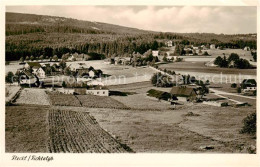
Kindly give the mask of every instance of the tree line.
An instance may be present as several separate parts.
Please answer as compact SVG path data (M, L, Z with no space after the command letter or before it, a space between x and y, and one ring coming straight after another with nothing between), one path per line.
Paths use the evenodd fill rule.
M42 55L50 57L57 55L60 59L63 54L70 53L82 53L86 54L93 53L104 55L106 57L110 57L115 54L117 56L124 55L122 54L137 52L141 54L145 53L148 49L156 50L160 47L164 46L164 43L159 41L155 40L151 37L145 35L141 37L139 36L128 37L130 36L122 37L117 37L116 39L108 41L103 40L101 41L97 41L93 42L93 41L72 42L68 45L64 45L61 42L59 45L55 44L48 46L44 46L44 44L38 44L34 40L23 42L18 43L14 41L14 42L8 41L6 44L6 61L18 60L22 57L25 59L28 55L29 57L32 55L35 57Z

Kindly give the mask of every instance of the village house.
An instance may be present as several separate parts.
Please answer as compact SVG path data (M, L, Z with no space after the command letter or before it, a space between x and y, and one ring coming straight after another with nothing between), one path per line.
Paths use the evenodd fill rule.
M27 62L24 66L24 67L26 70L31 69L33 74L34 74L38 77L40 78L44 78L46 77L46 73L44 69L41 65L40 63L36 62Z
M82 76L89 77L89 69L87 68L85 69L79 69L77 70L77 74L78 76Z
M157 56L158 58L159 54L159 51L158 50L154 50L153 52L152 50L152 54L155 58Z
M88 69L88 66L84 63L73 63L68 66L71 70L72 71L76 72L77 71L81 69Z
M94 87L86 88L75 88L74 90L75 94L82 95L89 95L104 96L109 96L109 91L106 87L100 86L92 86Z
M244 46L244 51L250 51L250 47L246 46L245 48Z
M192 88L184 86L176 86L172 87L172 88L170 92L170 94L177 97L178 101L187 102L187 101L191 102L197 99L197 94L194 88Z
M94 88L89 88L86 90L86 94L94 95L101 96L109 96L109 90L107 88L101 87L92 87Z
M69 56L67 60L70 61L74 61L75 59L74 55L70 55L72 56Z
M169 55L166 56L168 62L169 61L176 61L178 58L178 56L169 56L171 55L167 56Z
M119 57L115 58L115 64L118 65L118 64L121 65L127 65L131 64L131 58L129 57Z
M207 49L205 45L201 45L201 49L204 50L206 50Z
M91 57L88 55L83 53L79 54L76 52L72 54L68 57L68 59L66 60L71 61L84 61L89 59Z
M22 85L29 85L33 84L37 82L37 78L31 73L29 71L23 70L18 73L20 73L19 76L19 84Z
M36 67L33 67L33 72L31 72L37 76L37 77L41 78L45 78L46 77L46 73L44 69L45 68L39 67L40 68Z
M240 85L243 92L248 92L257 90L257 83L255 79L244 79Z
M96 74L94 70L90 70L89 73L89 77L93 78L94 76L95 78Z
M167 47L172 47L173 46L172 41L167 41L166 44Z
M198 50L200 48L196 46L192 46L194 47L191 49L196 50Z
M72 88L57 88L56 91L64 94L75 94L75 90Z
M211 44L210 47L210 49L216 49L216 48L215 44Z

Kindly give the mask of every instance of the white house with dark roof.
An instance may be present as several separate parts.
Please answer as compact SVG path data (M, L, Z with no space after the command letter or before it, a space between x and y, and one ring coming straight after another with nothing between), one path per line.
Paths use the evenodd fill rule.
M154 50L153 49L152 54L154 57L159 56L159 51L158 50Z
M210 49L216 49L216 48L215 44L211 44L210 47Z
M32 69L32 73L36 75L37 77L41 78L45 78L46 76L45 70L44 69L41 65L40 63L36 62L27 62L24 66L25 69Z
M173 46L172 41L167 41L166 44L168 47L172 47Z

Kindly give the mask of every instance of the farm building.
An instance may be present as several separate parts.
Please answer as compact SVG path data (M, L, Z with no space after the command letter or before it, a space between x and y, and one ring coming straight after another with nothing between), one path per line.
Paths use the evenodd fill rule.
M194 88L191 88L183 86L176 86L172 87L172 88L170 92L171 95L176 96L179 101L192 101L196 100L197 96L197 94Z
M104 96L109 96L109 90L107 88L100 86L93 86L95 87L85 88L75 88L75 90L74 88L75 94L82 95L89 95Z
M171 101L176 100L178 99L174 96L167 92L165 92L153 89L150 89L147 93L148 96L154 97L160 100Z
M57 88L59 89L55 89L59 92L65 94L74 94L75 92L76 91L72 88Z
M210 49L216 49L216 48L215 44L211 44L210 47Z
M95 95L100 96L109 96L109 91L106 87L100 86L93 86L95 87L87 88L86 93L87 94Z
M244 79L240 85L242 89L243 92L254 91L257 89L257 83L255 79Z

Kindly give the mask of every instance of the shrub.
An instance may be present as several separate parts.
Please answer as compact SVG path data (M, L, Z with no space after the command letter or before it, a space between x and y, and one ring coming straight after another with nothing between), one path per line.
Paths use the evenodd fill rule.
M5 104L5 106L12 106L13 104L9 101L8 100Z
M8 83L13 83L14 79L13 81L14 77L14 74L12 72L8 72L6 76L5 77L5 82Z
M237 84L236 83L232 83L231 86L231 88L236 88L237 86Z
M243 127L240 131L240 133L244 133L253 134L253 136L256 132L256 113L251 113L253 114L248 115L243 121L244 126Z
M151 82L154 86L163 87L170 87L174 84L171 82L171 78L166 75L163 74L159 72L160 73L156 73L152 76L151 81Z
M238 87L237 89L237 93L241 93L241 87Z
M206 51L202 54L208 56L209 55L207 51Z

